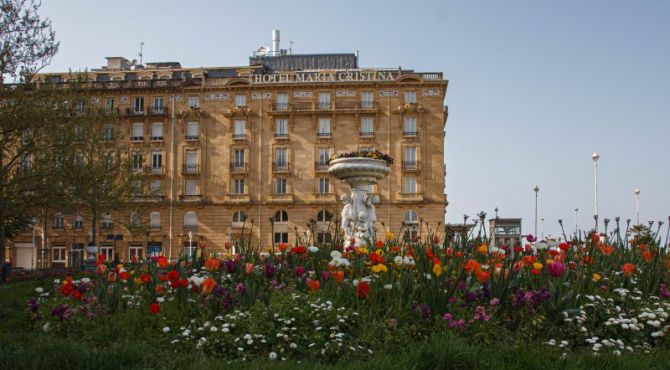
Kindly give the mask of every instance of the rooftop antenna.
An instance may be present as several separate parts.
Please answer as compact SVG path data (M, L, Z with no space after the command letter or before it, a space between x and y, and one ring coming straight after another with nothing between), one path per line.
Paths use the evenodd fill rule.
M138 54L138 55L140 59L140 65L143 65L143 49L144 41L140 42L140 50Z

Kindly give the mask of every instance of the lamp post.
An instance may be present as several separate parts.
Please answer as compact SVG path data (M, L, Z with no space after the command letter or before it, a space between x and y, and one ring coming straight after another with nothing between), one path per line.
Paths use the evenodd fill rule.
M578 213L579 209L578 207L574 207L575 217L575 233L576 237L578 233Z
M227 232L227 240L231 245L232 250L232 254L235 255L235 245L232 240L232 228L229 226L227 229L226 234Z
M192 253L192 238L193 234L192 231L189 231L188 235L189 239L189 247L188 251L189 255ZM187 256L187 258L190 257L190 256Z
M545 221L544 217L542 217L540 218L541 224L541 230L542 240L544 240L544 219Z
M634 191L636 203L636 224L638 225L640 224L639 207L639 198L640 192L639 188L636 188Z
M598 200L598 161L600 157L598 153L594 151L592 155L592 159L594 163L594 187L595 207L595 211L594 215L595 223L595 231L598 232L598 217L599 213Z
M537 217L538 201L538 195L540 188L536 185L534 189L533 189L535 193L535 223L534 234L536 238L537 236L537 227L538 221Z
M35 270L35 260L34 262L36 252L35 237L35 230L37 222L36 218L34 216L31 220L32 232L32 241L33 249L31 252L31 269Z
M274 224L275 220L274 217L271 217L270 216L269 221L271 224L271 241L272 253L272 257L273 259L275 255L275 251L274 249L275 245L274 232Z

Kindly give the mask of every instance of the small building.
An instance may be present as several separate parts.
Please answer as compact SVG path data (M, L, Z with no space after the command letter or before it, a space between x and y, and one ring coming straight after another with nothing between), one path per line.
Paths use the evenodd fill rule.
M504 245L513 246L521 243L522 235L521 218L501 218L497 217L495 218L489 219L489 230L491 237L491 246L494 246L498 247Z

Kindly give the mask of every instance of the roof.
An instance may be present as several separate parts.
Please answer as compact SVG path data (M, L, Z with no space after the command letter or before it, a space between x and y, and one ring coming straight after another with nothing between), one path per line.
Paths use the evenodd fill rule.
M358 69L357 55L352 53L350 54L293 54L274 56L251 56L249 59L249 66L262 65L274 71L292 71L307 70L330 69Z

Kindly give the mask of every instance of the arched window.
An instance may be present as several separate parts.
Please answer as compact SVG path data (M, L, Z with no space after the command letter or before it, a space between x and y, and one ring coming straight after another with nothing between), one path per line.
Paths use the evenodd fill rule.
M332 220L333 214L327 210L322 210L318 212L317 217L317 221L320 222L329 222Z
M196 213L192 211L189 211L185 213L184 218L184 227L190 228L194 228L197 227L198 222Z
M81 215L77 214L74 218L73 227L75 229L83 229L83 218Z
M113 228L113 219L110 213L103 213L101 216L101 227L104 229L109 229Z
M59 212L54 215L54 223L53 228L56 229L63 229L64 227L64 218L62 213Z
M275 213L275 222L288 222L288 214L287 212L283 210L280 210Z
M418 224L419 220L417 212L413 210L406 210L403 215L403 222L406 224Z
M237 211L233 213L232 220L233 223L242 223L246 220L247 216L243 211Z

